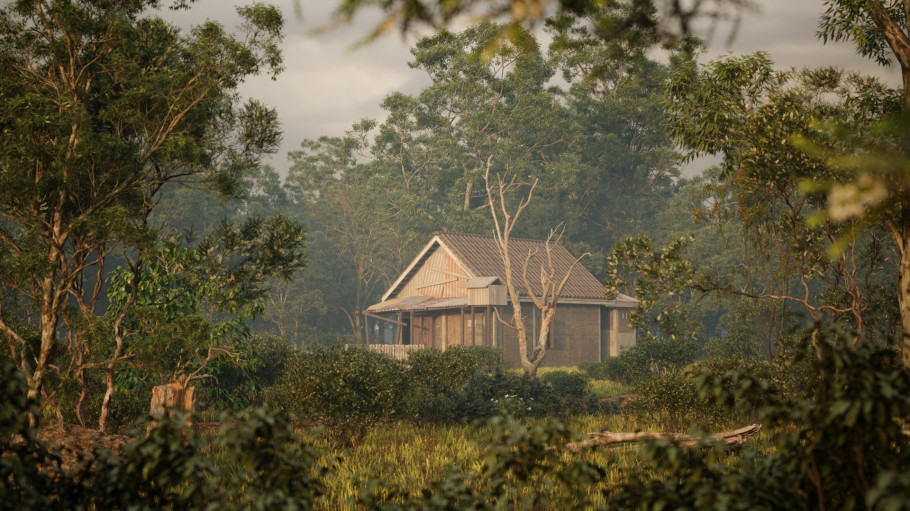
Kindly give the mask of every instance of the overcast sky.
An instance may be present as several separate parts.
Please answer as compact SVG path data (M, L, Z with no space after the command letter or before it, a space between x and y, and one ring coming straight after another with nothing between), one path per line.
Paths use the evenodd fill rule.
M329 20L331 9L341 0L299 0L301 16L295 15L294 0L277 0L272 2L281 8L287 20L283 49L286 70L275 81L262 77L248 81L241 89L242 94L258 99L277 108L284 132L282 147L269 163L284 175L288 169L287 152L298 147L302 139L341 135L355 122L366 117L381 118L380 103L387 94L397 91L416 94L428 82L422 72L408 68L410 48L418 37L413 35L403 38L397 31L355 51L350 48L374 26L376 18L366 14L358 18L353 25L317 35L311 33ZM835 66L878 75L894 87L900 84L899 72L893 68L882 68L856 54L850 44L822 44L815 36L819 13L823 11L822 0L759 0L761 12L746 15L732 45L727 48L723 30L710 42L708 58L726 53L743 54L759 50L768 51L779 67ZM200 0L191 10L164 14L185 27L211 18L230 28L236 27L238 20L230 3L223 0Z

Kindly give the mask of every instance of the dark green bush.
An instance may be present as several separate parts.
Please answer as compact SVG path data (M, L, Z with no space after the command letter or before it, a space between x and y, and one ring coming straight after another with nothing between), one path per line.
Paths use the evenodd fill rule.
M388 356L357 348L352 348L312 346L305 350L298 351L288 360L285 371L275 385L266 390L266 399L269 404L276 406L304 421L317 422L325 426L330 439L342 443L357 442L372 425L401 415L406 409L404 397L406 380L403 366Z
M589 379L585 374L562 371L552 371L543 374L540 379L550 390L545 397L548 401L544 404L548 409L547 414L553 416L568 416L574 414L587 412L593 408L595 400L588 390L588 383Z
M747 447L740 457L720 456L721 451L690 450L658 441L644 450L642 468L630 470L626 482L618 487L612 501L619 509L673 508L774 509L906 509L910 492L910 437L902 433L901 419L910 416L910 373L903 369L894 351L868 345L852 346L852 337L818 334L819 353L809 346L794 361L798 367L807 364L815 376L802 380L810 387L804 392L776 392L766 379L747 374L747 368L734 368L699 380L700 394L727 408L749 404L760 408L760 416L767 432L773 435L773 448L759 453Z
M316 452L294 433L291 422L281 415L259 409L221 418L230 424L217 435L202 437L186 426L186 416L161 419L149 435L139 434L117 456L105 451L84 453L77 467L65 472L60 455L40 444L35 431L28 427L27 412L36 413L38 408L25 399L26 386L23 376L10 364L0 364L0 385L4 398L0 403L0 508L19 511L51 509L103 509L107 510L206 509L242 510L253 509L311 509L324 491L325 468L318 465ZM207 453L217 453L227 461L219 467Z
M491 373L504 366L501 360L501 349L482 346L452 346L443 351L429 349L412 352L407 359L408 372L412 382L412 389L416 391L422 391L438 393L453 389L460 390L479 372L486 373Z
M408 415L417 423L444 422L461 419L456 408L461 395L467 391L469 385L477 374L490 374L505 367L501 361L501 349L478 346L453 346L444 351L434 350L421 350L411 353L407 361L408 390L407 395ZM473 416L467 419L477 418Z
M656 375L635 385L635 398L627 411L641 420L651 423L662 429L685 432L693 425L703 429L711 429L727 426L736 420L758 421L758 412L761 407L787 396L793 397L805 395L809 368L805 362L794 361L791 354L770 361L757 359L730 359L714 358L694 363L681 370ZM750 401L734 401L721 406L716 403L713 395L703 395L697 391L709 382L718 391L732 392L744 381L755 381L754 395Z
M594 400L587 391L587 380L584 375L556 371L535 379L515 372L498 370L492 373L477 373L462 391L451 394L450 407L452 415L451 420L465 422L497 416L530 417L565 417L574 413L584 413L592 408Z
M203 380L198 387L199 409L226 410L235 410L247 407L264 405L263 389L274 385L283 373L287 362L294 352L287 340L281 337L267 334L255 334L246 338L237 340L233 349L239 356L239 360L220 359L211 364L208 371L214 378Z
M619 356L607 359L598 364L586 368L588 373L592 378L609 380L625 384L632 384L646 380L653 376L681 369L695 360L700 350L697 340L689 339L674 339L658 337L645 337L638 340L637 344L622 351Z
M695 382L678 371L657 375L635 385L635 397L626 411L646 427L667 431L688 432L693 425L703 428L710 428L730 417L720 408L713 405L713 401L699 396Z

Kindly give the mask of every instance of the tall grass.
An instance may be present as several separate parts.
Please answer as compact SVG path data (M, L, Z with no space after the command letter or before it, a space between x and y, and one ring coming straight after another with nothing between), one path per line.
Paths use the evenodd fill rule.
M400 495L414 495L435 481L441 481L452 471L479 476L483 474L486 450L493 440L493 429L487 424L418 426L405 422L378 425L370 430L357 446L343 448L314 436L310 430L299 430L300 440L313 443L321 457L320 464L329 468L332 475L326 481L326 495L319 500L319 507L326 510L352 510L361 508L357 501L369 490L385 496L398 491ZM624 482L624 470L635 468L641 470L641 459L635 446L615 448L592 448L576 454L559 448L559 461L564 464L576 459L590 462L604 468L604 475L595 487L588 489L597 507L608 507L608 493ZM660 430L657 424L637 423L628 415L577 415L564 422L574 432L573 439L585 438L588 432ZM532 488L507 481L517 488L512 497L517 505L524 494L530 491L541 493L560 491L540 485ZM208 453L225 469L229 470L231 461L215 451ZM546 419L533 419L524 422L528 427L543 423Z

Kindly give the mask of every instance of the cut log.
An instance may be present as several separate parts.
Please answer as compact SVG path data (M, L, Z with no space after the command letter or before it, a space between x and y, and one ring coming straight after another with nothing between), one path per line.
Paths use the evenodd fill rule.
M703 443L704 438L678 433L654 432L637 432L633 433L604 431L591 433L592 438L577 442L571 442L564 446L575 453L584 448L594 446L619 444L652 440L670 440L685 448L689 448ZM753 424L735 430L713 434L709 437L709 441L722 441L730 446L741 445L747 440L758 435L762 428L761 424Z
M193 412L196 400L195 393L195 387L184 387L173 384L167 384L153 387L150 408L150 413L153 419L149 426L149 431L155 427L156 419L162 417L167 413L170 417L177 411ZM192 420L188 417L188 426L192 426Z

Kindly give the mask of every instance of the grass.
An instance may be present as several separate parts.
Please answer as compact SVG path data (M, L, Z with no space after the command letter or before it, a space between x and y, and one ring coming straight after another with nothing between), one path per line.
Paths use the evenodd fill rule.
M632 387L607 380L593 380L588 383L588 387L590 391L596 398L601 399L614 397L631 393L632 391Z
M594 397L598 399L609 398L631 393L633 387L606 380L590 380L588 387ZM538 376L542 376L548 373L557 372L579 373L583 372L576 366L566 366L562 367L540 367L537 372ZM514 369L515 372L520 373L522 369Z
M495 445L493 428L487 423L418 425L408 422L377 423L356 446L341 447L319 437L313 444L320 457L320 465L328 468L331 475L325 479L326 492L319 502L319 509L334 510L363 509L363 495L370 493L393 503L401 503L454 473L466 474L465 484L475 492L483 490L489 482L483 479L487 449ZM608 496L623 485L630 472L634 470L657 474L663 467L644 461L635 446L616 449L592 448L577 454L559 449L557 466L568 467L574 461L583 460L603 468L603 473L596 485L584 491L594 499L593 506L600 508L609 508ZM626 432L643 431L665 431L662 425L623 414L598 413L572 416L562 421L571 432L570 440L585 439L588 433L602 431ZM519 508L521 499L531 494L555 497L562 490L555 481L552 470L525 483L520 483L508 475L506 483L512 491L508 507ZM632 387L608 381L590 380L588 389L598 400L631 393ZM766 451L771 442L765 435L753 441L753 447ZM579 372L577 368L541 368L539 375L557 371ZM546 424L547 419L527 419L522 422L527 427ZM312 438L311 431L299 430L301 441ZM552 503L540 509L560 509ZM729 430L744 424L729 424ZM231 464L231 460L221 459L219 463ZM219 453L209 453L217 460Z
M486 450L493 444L494 432L487 422L470 425L453 424L417 425L407 422L394 422L375 425L357 446L340 447L317 437L314 446L321 458L320 464L329 468L331 476L325 479L326 493L319 503L319 508L327 510L350 510L363 508L359 500L368 487L380 495L395 501L394 495L418 495L421 489L443 480L453 471L469 475L467 485L478 490L488 483L482 479ZM643 462L636 447L617 449L593 448L578 454L559 449L558 464L565 467L574 460L585 460L605 469L596 486L588 489L597 507L606 508L609 493L623 484L629 469L641 469ZM575 416L563 421L573 433L570 439L576 440L586 438L588 432L662 430L659 425L636 422L632 417L618 414L592 414ZM546 496L562 490L551 479L541 480L553 474L547 474L522 485L511 479L507 483L515 487L510 507L518 507L521 498L531 492ZM526 427L545 424L547 419L530 419L523 422ZM301 441L312 438L311 431L299 430ZM226 459L218 459L218 453L209 453L220 463L231 463ZM471 474L481 479L470 480ZM758 442L770 442L759 437ZM644 470L661 470L656 467Z

